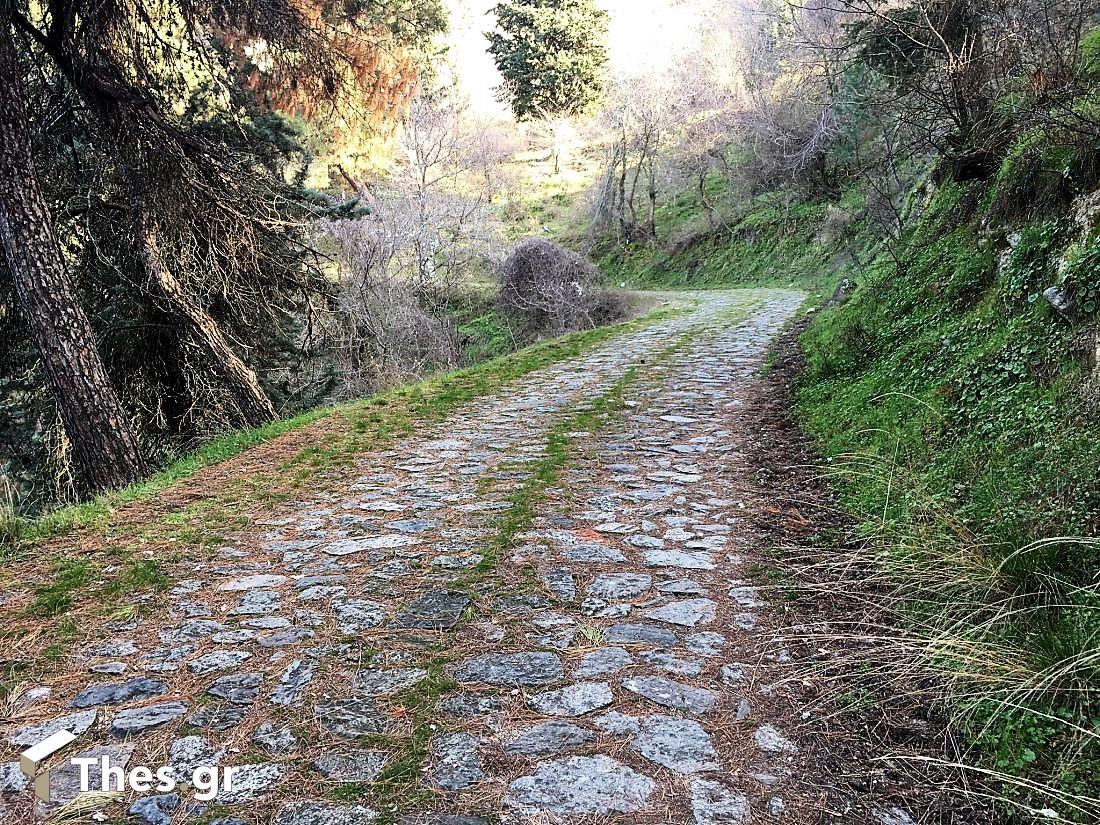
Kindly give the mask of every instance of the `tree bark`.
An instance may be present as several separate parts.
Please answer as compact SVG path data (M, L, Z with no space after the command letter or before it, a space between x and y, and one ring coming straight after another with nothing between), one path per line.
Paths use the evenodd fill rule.
M0 2L0 240L21 311L40 356L82 479L93 491L118 487L139 479L146 471L138 440L97 350L94 333L63 263L62 252L33 164L27 114L22 96L22 77L7 4Z
M239 410L247 422L254 426L272 421L277 417L273 405L260 385L257 376L234 351L215 319L191 297L167 267L160 252L155 227L147 220L143 220L141 249L148 276L154 291L175 313L184 319L192 336L211 356L211 364L221 381L230 391Z

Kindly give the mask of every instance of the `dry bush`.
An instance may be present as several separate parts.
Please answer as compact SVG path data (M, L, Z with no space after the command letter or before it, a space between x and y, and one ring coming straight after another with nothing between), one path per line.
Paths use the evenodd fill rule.
M540 238L530 238L521 242L499 267L500 304L507 314L521 318L529 330L557 334L571 330L590 328L612 320L622 314L621 300L601 286L599 271L587 260L574 252Z

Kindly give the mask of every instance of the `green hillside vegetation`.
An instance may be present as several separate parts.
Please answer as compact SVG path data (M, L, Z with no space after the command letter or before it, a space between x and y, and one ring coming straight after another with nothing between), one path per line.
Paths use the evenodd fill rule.
M851 174L840 193L794 182L762 186L749 196L718 173L707 181L705 210L697 188L684 188L656 209L657 241L624 245L607 236L597 243L596 258L612 280L650 286L802 285L818 299L800 341L806 364L793 396L800 422L821 448L834 483L864 542L853 554L855 573L835 587L857 591L873 578L872 598L907 630L879 654L893 657L894 690L923 690L921 674L933 676L935 695L963 750L962 760L981 771L1023 810L1055 809L1065 819L1088 822L1096 812L1096 777L1100 775L1100 581L1100 367L1097 362L1100 267L1100 142L1085 129L1063 128L1065 110L1097 123L1100 30L1094 29L1080 41L1076 98L1053 100L1046 125L1018 127L1014 112L1037 104L1025 91L997 102L1002 139L987 175L951 175L950 160L932 153L910 169L901 198L901 229L886 239L867 206L871 193L858 175ZM1061 296L1073 306L1055 308Z

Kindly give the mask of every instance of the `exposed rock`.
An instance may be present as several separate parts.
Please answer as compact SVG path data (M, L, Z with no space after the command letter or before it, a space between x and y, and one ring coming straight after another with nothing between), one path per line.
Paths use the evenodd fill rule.
M331 779L342 781L373 782L379 775L387 760L387 754L380 751L361 750L344 753L325 753L314 762L314 766L323 774Z
M116 714L112 721L111 728L112 734L118 737L125 737L135 735L175 720L184 715L187 710L187 704L178 701L151 705L139 708L132 708L123 710Z
M796 752L798 749L796 745L771 724L764 724L754 732L754 739L758 747L762 750L769 753Z
M60 730L67 730L78 736L88 730L95 721L97 716L97 711L93 709L83 711L36 723L20 729L8 736L8 743L17 748L23 748L30 747Z
M575 684L559 689L538 694L530 698L530 705L544 715L575 717L609 705L613 702L613 697L609 684L601 682L587 682Z
M352 738L384 732L384 724L377 707L370 698L348 698L346 699L329 699L321 702L314 706L314 710L322 727L335 735Z
M607 756L600 755L591 757L573 756L540 763L533 774L520 777L510 784L502 800L504 805L524 810L543 811L561 815L605 814L609 812L630 813L642 809L655 789L655 783L648 777Z
M385 619L387 611L384 605L370 600L348 600L335 605L338 625L340 632L347 634L357 634L363 631L380 625Z
M203 675L222 670L232 669L252 657L251 652L240 650L232 651L217 651L206 654L188 663L188 668L192 673Z
M248 714L248 708L218 703L204 706L188 717L187 723L201 728L221 731L230 729L240 724Z
M422 596L402 611L392 622L393 627L438 630L450 629L455 626L461 618L463 612L470 602L469 596L464 592L445 590L434 590Z
M528 652L524 653L486 655L468 660L456 671L456 678L462 682L483 682L489 684L523 687L539 686L559 681L564 676L561 660L556 654L545 652Z
M268 588L279 586L287 580L287 576L270 574L258 574L224 582L217 587L222 591L241 591Z
M618 624L607 628L604 635L607 642L614 644L646 644L663 648L673 647L677 645L677 638L672 632L659 626L644 624Z
M626 599L635 597L649 589L652 583L652 577L646 574L628 573L610 573L597 576L586 588L586 592L591 596L607 599Z
M686 627L694 627L701 623L707 623L715 619L716 603L709 599L701 598L674 602L650 610L645 613L647 618Z
M750 821L751 805L745 796L733 793L723 784L709 780L697 779L691 783L691 804L695 825L731 825Z
M147 677L134 677L123 682L117 683L91 685L79 693L71 703L71 707L82 708L103 705L112 705L130 701L138 701L166 693L166 687L164 681Z
M371 825L377 820L377 812L360 805L351 805L322 801L301 801L290 803L281 808L273 821L273 825Z
M173 812L180 807L180 796L175 793L145 797L133 803L128 810L129 815L143 825L171 825Z
M503 747L506 752L532 756L543 756L556 755L564 751L585 745L594 739L593 733L575 724L562 721L546 721L524 728L504 741Z
M432 781L436 786L449 791L459 791L479 782L484 778L481 760L478 750L479 740L468 733L439 734L432 739L432 747L436 754L436 762L432 770Z
M281 675L279 684L271 695L271 702L284 706L294 704L298 699L306 686L313 680L313 668L311 664L299 659L292 662Z
M263 677L261 673L254 673L235 674L219 677L207 690L208 694L225 699L231 703L245 705L253 703L258 696Z
M213 801L221 805L249 802L259 799L281 781L286 772L286 766L278 763L254 763L235 767L230 788L220 790Z
M578 678L587 678L615 673L634 663L632 655L625 649L620 647L604 647L587 653L582 657L579 665L574 672L574 676Z
M647 550L644 555L644 563L651 567L673 567L685 569L697 569L710 570L715 568L715 564L710 553L703 550L696 551L669 549L660 549L658 550Z
M654 715L641 720L639 730L630 743L632 747L648 759L683 774L688 774L719 769L717 754L707 732L695 721L660 715Z
M685 647L696 654L709 657L719 655L721 651L728 643L726 637L718 633L712 632L699 632L687 636L685 640Z
M277 726L271 722L264 722L255 729L251 740L273 755L285 755L295 751L298 746L298 739L288 725Z
M715 692L681 683L659 676L643 676L624 680L622 684L625 688L663 706L696 714L706 713L714 707L718 697Z
M445 697L439 701L439 709L443 713L462 718L466 718L491 714L500 711L502 706L499 699L493 696L485 696L474 694L465 693Z
M572 603L576 597L576 588L571 568L567 566L558 566L543 569L540 573L542 581L558 600L565 603Z

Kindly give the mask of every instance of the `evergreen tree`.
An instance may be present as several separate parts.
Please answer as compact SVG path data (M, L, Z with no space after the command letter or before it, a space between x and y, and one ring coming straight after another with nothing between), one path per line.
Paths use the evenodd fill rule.
M505 0L494 8L499 30L487 33L489 51L505 81L503 90L516 117L521 120L552 118L579 114L590 108L601 96L606 59L607 14L591 0Z

